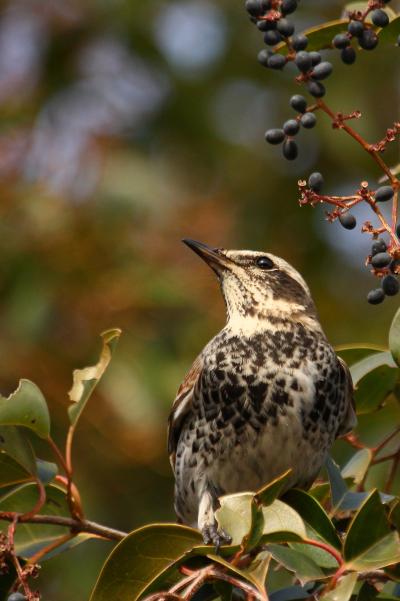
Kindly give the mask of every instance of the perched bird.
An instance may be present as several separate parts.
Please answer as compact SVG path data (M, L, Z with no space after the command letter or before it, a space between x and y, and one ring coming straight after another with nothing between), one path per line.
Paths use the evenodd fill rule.
M218 545L229 541L229 535L218 530L215 514L219 496L247 490L254 491L291 468L291 477L285 489L295 487L308 488L316 477L335 438L349 432L356 423L351 376L346 365L335 353L322 330L309 289L300 274L284 260L269 253L212 248L202 243L186 239L185 243L211 267L218 277L227 308L227 324L205 347L197 358L178 391L169 420L169 452L175 476L175 508L179 521L201 529L205 543Z

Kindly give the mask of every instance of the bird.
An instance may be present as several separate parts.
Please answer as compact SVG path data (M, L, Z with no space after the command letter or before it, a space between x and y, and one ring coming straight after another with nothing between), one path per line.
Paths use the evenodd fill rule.
M215 515L221 496L246 491L255 491L290 469L290 475L281 494L293 487L308 489L316 478L335 439L348 433L356 426L356 418L351 374L346 364L335 352L325 336L308 286L298 271L282 258L264 252L215 248L191 239L183 239L184 243L205 261L217 276L225 302L227 316L226 325L206 345L197 357L178 390L168 421L168 449L175 480L174 503L178 522L200 529L205 543L219 546L230 542L230 535L219 528Z

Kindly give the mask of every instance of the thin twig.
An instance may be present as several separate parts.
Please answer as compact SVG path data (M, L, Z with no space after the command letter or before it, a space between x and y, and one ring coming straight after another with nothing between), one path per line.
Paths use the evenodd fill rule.
M95 522L87 520L78 520L69 517L50 515L35 515L27 518L23 514L19 514L14 512L0 512L0 520L5 521L12 522L16 520L21 523L44 524L58 525L69 528L74 533L78 533L85 532L112 541L119 541L126 537L128 533L104 526Z

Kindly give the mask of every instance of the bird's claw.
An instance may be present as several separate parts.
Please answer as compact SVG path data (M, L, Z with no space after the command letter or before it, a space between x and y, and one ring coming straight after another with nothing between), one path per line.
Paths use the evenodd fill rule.
M231 536L222 529L218 529L216 525L214 524L205 526L202 530L202 534L204 542L207 546L213 544L215 547L215 551L218 555L219 550L222 545L227 545L231 544L232 540Z

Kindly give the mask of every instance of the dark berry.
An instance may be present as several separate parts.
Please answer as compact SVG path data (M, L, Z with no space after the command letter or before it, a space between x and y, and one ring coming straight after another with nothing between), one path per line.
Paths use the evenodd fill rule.
M364 24L360 21L350 21L350 22L348 26L348 31L352 36L359 37L363 34L364 28Z
M315 192L320 192L324 184L324 180L322 174L318 172L313 172L310 176L308 180L308 187Z
M382 239L378 239L373 242L371 249L371 255L373 256L379 253L385 252L387 250L387 246L384 240Z
M293 136L297 134L300 128L300 125L298 121L294 119L290 119L284 123L283 128L284 133L288 136Z
M363 49L368 50L373 50L378 44L378 37L376 33L371 29L365 29L362 34L359 38L359 44Z
M357 224L356 219L353 215L347 212L348 213L341 214L339 217L339 221L344 228L350 230L354 229L355 228Z
M275 54L271 56L270 56L267 63L268 67L274 69L282 69L285 65L287 61L286 57L280 54Z
M272 46L273 46L279 43L282 39L282 37L280 33L276 30L270 30L265 32L264 36L264 40L265 44Z
M311 112L310 112L303 114L300 120L302 126L307 129L312 129L316 124L317 120L315 114Z
M292 22L284 18L281 18L277 23L277 29L284 37L288 37L292 35L294 32L295 28Z
M297 0L283 0L280 9L282 13L282 14L286 15L295 12L298 6Z
M331 75L333 68L332 64L326 61L325 61L323 62L322 62L314 68L311 74L311 77L315 80L321 80L325 79Z
M300 113L305 113L305 112L307 108L307 101L305 97L301 95L297 94L291 97L290 102L291 107L295 110Z
M341 52L341 58L343 62L344 63L350 65L354 63L356 59L356 52L354 48L350 46L346 48L344 48Z
M389 23L389 18L387 14L384 10L380 9L375 9L377 10L372 11L371 16L372 21L375 26L380 27L386 27Z
M248 13L252 16L259 16L264 14L270 7L270 2L267 0L246 0L245 7Z
M305 35L301 34L297 34L292 37L291 42L293 48L296 52L299 51L305 50L307 46L309 41L307 37Z
M270 23L268 20L262 19L260 21L259 19L256 23L257 28L261 31L266 31L270 29Z
M338 34L333 38L332 43L335 48L342 49L346 48L350 44L350 40L347 34L345 33L341 33L339 34Z
M396 295L399 291L400 287L399 283L397 279L394 275L389 274L385 276L382 280L382 288L384 292L387 296L392 296Z
M272 57L272 51L264 49L258 53L258 54L257 58L259 63L262 65L267 67L268 65L268 60L271 55Z
M296 54L295 61L295 63L299 70L303 72L305 72L309 71L312 65L312 61L309 53L304 51L301 51Z
M283 145L283 156L288 160L294 160L297 158L298 154L298 149L297 145L295 141L291 139L286 139Z
M326 90L323 84L318 81L310 81L308 82L307 83L307 88L310 94L316 98L320 98L324 96L326 92Z
M380 288L377 289L373 290L372 290L368 293L367 298L368 303L375 305L379 304L384 301L385 295L384 291Z
M391 262L389 267L392 272L398 274L400 271L400 259L393 259L393 261Z
M392 259L391 255L389 253L385 252L381 252L379 253L378 253L372 257L371 262L372 266L378 269L380 269L386 267L391 263Z
M378 188L375 193L375 200L378 202L385 202L391 200L394 194L393 188L390 186L383 186L379 188Z
M276 145L282 143L285 138L284 130L276 128L275 129L271 129L266 132L265 137L266 141L271 144Z
M316 51L311 51L309 54L312 64L313 67L320 63L322 59L322 57L320 53Z

